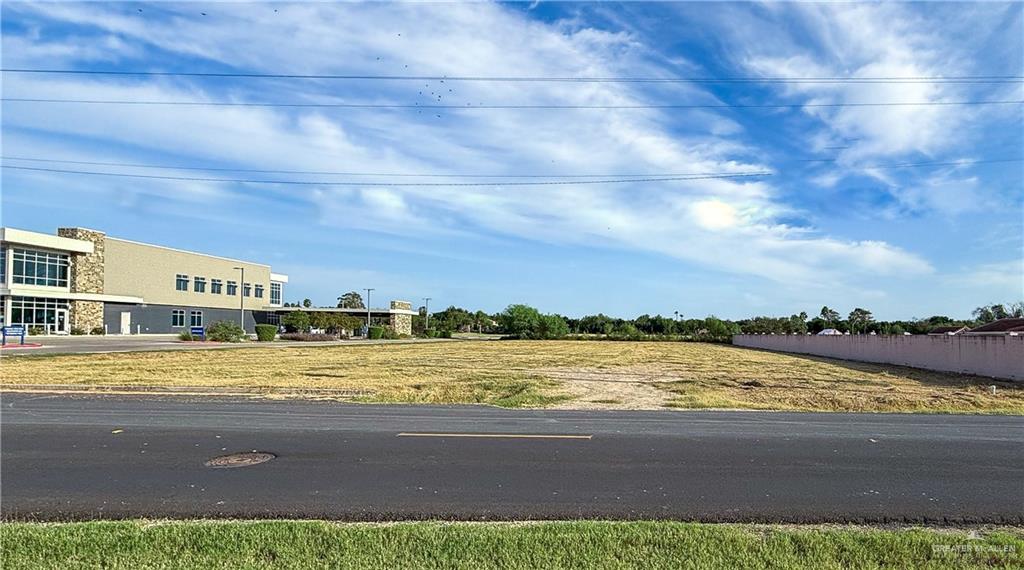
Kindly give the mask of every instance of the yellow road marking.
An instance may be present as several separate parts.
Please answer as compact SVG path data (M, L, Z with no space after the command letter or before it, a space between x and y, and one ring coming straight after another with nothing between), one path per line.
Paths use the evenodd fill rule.
M397 437L442 437L483 438L511 438L534 439L583 439L590 440L593 435L566 435L544 434L510 434L488 433L430 433L402 432L397 434Z

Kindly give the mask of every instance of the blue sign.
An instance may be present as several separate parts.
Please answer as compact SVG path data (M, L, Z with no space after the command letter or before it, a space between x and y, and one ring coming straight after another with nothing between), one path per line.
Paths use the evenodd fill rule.
M201 336L205 341L205 328L201 326L194 326L190 328L190 334L196 336Z
M20 325L12 325L8 326L4 326L0 330L2 333L2 345L6 347L7 336L16 336L20 337L20 344L25 344L24 340L25 332L25 327Z

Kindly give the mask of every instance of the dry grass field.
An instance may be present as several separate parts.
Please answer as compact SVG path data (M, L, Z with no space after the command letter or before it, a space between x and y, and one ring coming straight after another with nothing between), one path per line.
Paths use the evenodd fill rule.
M344 399L367 402L433 403L481 403L512 407L547 407L625 409L704 408L827 411L989 413L1024 414L1024 386L977 377L924 371L908 368L787 355L714 344L666 342L510 341L468 341L451 343L178 351L3 358L1 385L8 389L27 384L232 388L261 393L317 395L316 390L349 390L361 393Z

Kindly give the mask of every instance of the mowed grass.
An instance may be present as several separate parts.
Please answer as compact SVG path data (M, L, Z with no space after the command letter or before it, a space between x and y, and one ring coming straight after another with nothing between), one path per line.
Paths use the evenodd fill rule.
M218 522L146 522L12 523L0 525L4 569L149 568L439 568L451 569L524 568L811 568L815 569L882 568L1019 568L1024 566L1024 541L1020 529L1005 529L970 535L966 532L919 529L884 530L849 527L814 528L657 522L448 523L342 524L314 521Z
M56 384L101 386L222 387L254 390L350 390L364 393L352 399L368 402L433 403L482 403L510 407L570 405L574 394L569 388L576 378L590 386L619 386L615 395L594 395L590 402L597 405L628 399L631 387L661 390L664 407L826 411L992 413L1024 414L1024 385L976 377L890 366L766 352L725 345L673 342L547 341L466 341L442 343L256 348L198 351L174 351L56 356L21 356L2 359L3 385ZM988 387L998 385L994 395Z

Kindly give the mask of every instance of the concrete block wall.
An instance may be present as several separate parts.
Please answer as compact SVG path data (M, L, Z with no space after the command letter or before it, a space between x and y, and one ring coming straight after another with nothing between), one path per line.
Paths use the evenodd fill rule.
M58 236L81 240L90 241L94 244L93 254L73 254L69 261L69 283L71 292L84 293L104 293L105 234L98 231L72 227L64 227L57 230ZM71 327L83 329L87 332L104 324L103 302L74 300L69 303L69 317Z
M855 361L894 364L938 371L966 373L1008 380L1024 381L1024 336L996 335L827 335L734 335L733 345L784 352L815 355Z
M396 333L404 335L411 335L412 331L412 316L404 314L390 314L389 323L391 327ZM404 301L399 301L395 300L390 303L390 309L412 310L411 303Z

